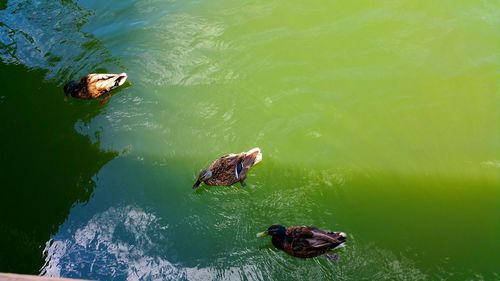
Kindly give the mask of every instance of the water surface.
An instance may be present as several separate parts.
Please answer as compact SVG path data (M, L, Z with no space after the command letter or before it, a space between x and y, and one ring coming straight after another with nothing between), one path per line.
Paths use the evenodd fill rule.
M357 280L499 280L500 192L500 97L498 87L500 6L487 1L442 1L438 3L399 2L379 4L368 1L347 4L343 2L255 1L98 1L9 1L0 14L0 50L2 81L11 81L0 96L2 140L5 153L2 199L11 202L2 211L2 246L0 261L23 261L2 264L1 270L93 279L180 279L199 280L222 279L273 280L314 279ZM336 264L322 258L300 260L276 251L268 240L256 240L255 234L274 223L315 226L349 233L349 243ZM222 154L246 150L257 145L263 150L264 160L250 172L247 186L205 188L195 193L190 189L198 170ZM130 81L106 103L64 100L60 85L91 71L128 72ZM4 230L18 228L30 243ZM24 260L20 244L32 258Z

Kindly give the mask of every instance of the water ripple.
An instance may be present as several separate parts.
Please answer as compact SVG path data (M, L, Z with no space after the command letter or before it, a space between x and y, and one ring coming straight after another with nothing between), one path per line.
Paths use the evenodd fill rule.
M137 62L145 63L149 65L142 76L144 82L156 85L191 85L208 84L231 77L231 73L222 69L219 61L213 59L209 54L215 52L220 53L228 48L227 44L219 39L223 31L223 27L215 23L207 21L200 17L192 16L188 14L176 14L165 18L153 25L146 27L147 36L153 36L157 46L163 46L159 49L151 48L145 53L140 51L140 49L135 50L141 55L137 58Z
M47 79L56 79L61 83L95 69L108 67L112 70L115 63L108 50L103 47L93 36L82 31L82 27L91 13L68 1L31 1L9 1L8 7L0 12L0 59L5 63L15 63L22 64L28 67L47 70Z
M152 279L175 280L272 280L285 277L289 280L303 279L314 280L329 278L337 280L352 280L363 277L371 276L371 280L424 280L428 277L421 272L409 258L373 246L357 247L354 241L349 244L349 250L341 253L339 262L333 263L324 258L305 260L294 258L274 249L268 240L260 240L261 249L241 248L239 250L223 254L215 260L209 261L206 266L186 266L172 262L169 258L168 239L166 235L172 226L161 224L157 216L140 208L133 206L112 207L95 215L86 222L75 229L69 228L54 237L48 242L44 251L47 260L40 274L45 276L99 279L135 280Z

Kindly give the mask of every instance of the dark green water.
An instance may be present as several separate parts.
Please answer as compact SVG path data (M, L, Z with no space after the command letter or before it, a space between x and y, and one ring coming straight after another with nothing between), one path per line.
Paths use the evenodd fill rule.
M500 4L486 1L442 1L417 4L407 1L379 4L373 2L225 1L79 1L4 1L0 3L0 79L1 185L0 208L0 271L107 280L143 279L234 280L499 280L500 241L500 113L499 68ZM256 239L254 234L274 223L315 226L349 233L349 243L336 264L323 258L300 260L274 250L269 240ZM243 151L258 145L265 157L250 173L247 186L204 188L197 192L190 190L198 170L224 153ZM95 101L64 100L61 88L65 81L93 71L129 73L129 80L105 105Z

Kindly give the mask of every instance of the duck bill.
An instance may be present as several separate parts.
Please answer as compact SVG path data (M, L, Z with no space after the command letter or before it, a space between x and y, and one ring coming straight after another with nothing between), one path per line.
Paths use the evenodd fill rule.
M257 232L256 237L261 238L259 237L264 237L268 236L268 232L266 231L262 232L258 233Z

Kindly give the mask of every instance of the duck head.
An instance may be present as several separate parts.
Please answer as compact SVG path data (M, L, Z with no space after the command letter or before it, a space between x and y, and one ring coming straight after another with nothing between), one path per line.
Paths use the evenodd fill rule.
M128 77L126 73L123 73L119 74L88 74L87 79L90 83L95 83L97 89L99 89L107 92L112 90L124 84Z
M64 91L67 97L70 95L74 97L78 97L82 91L96 91L100 93L106 93L124 84L128 77L126 73L122 73L120 74L89 74L81 78L78 82L73 80L67 83L64 87Z
M246 152L242 162L243 167L248 168L259 163L261 160L262 162L262 153L260 149L261 148L252 148L252 149Z
M256 236L259 237L264 237L269 235L274 236L285 236L286 232L286 227L285 227L281 225L277 224L269 227L266 231L258 233Z
M73 80L69 81L64 87L64 92L66 96L70 96L68 95L75 96L82 88L82 87L81 83L79 83Z

